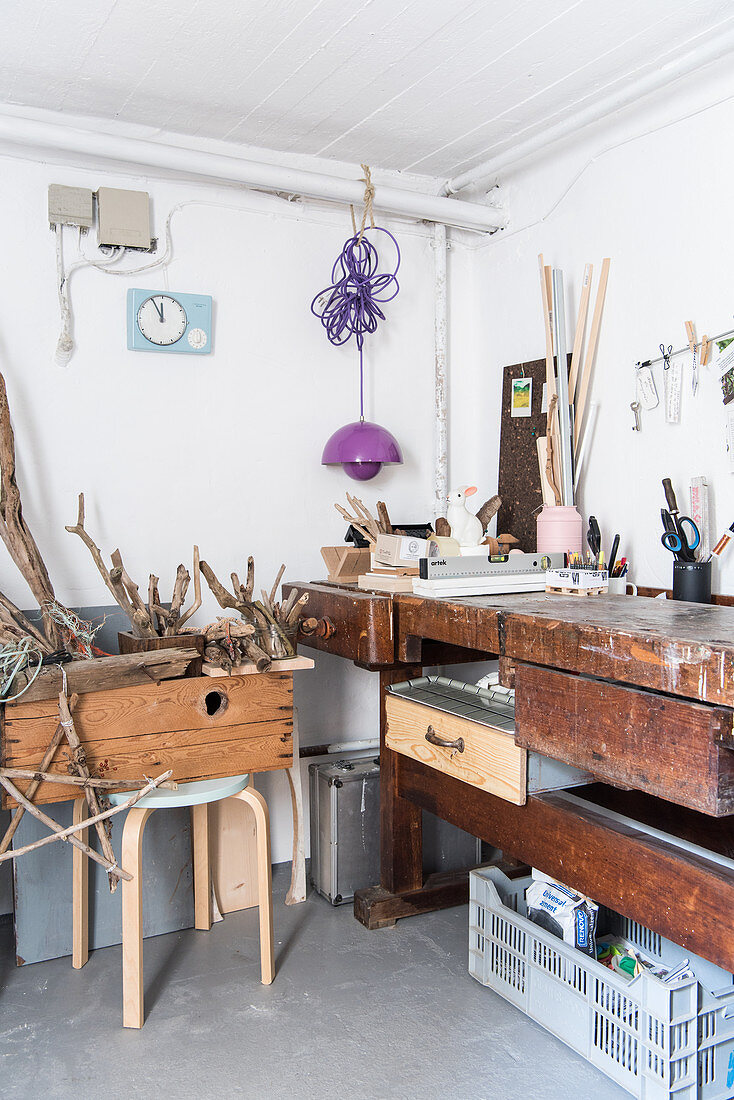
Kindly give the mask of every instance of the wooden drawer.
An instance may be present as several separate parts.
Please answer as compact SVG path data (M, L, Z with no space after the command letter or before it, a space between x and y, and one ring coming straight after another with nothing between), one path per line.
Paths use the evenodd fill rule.
M386 700L387 730L386 743L389 748L466 783L496 795L517 805L524 805L526 797L527 752L516 745L512 734L387 693ZM433 731L439 738L454 741L462 738L464 751L432 745L425 737Z
M377 667L394 664L396 659L393 626L393 604L391 596L364 592L341 585L293 582L282 585L284 599L294 587L301 593L306 592L310 596L303 615L320 620L329 620L328 636L299 636L299 644L351 659L361 665Z
M144 773L152 776L171 767L174 780L184 781L284 768L292 764L292 719L293 695L292 674L275 672L262 675L213 679L205 676L81 694L74 712L75 725L92 770L109 778L139 780ZM6 704L2 732L2 758L5 766L29 769L37 767L58 723L58 707L53 699ZM43 782L34 801L41 803L69 799L70 787ZM65 772L68 755L64 742L57 752L51 771Z
M589 771L614 784L643 791L716 817L734 813L734 741L732 737L732 710L716 707L518 662L516 669L516 744Z

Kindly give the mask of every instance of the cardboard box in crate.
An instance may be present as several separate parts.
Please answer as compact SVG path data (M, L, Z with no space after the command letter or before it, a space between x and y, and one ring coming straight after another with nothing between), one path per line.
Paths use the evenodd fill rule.
M731 1100L734 1095L734 981L731 975L623 916L608 913L611 926L601 929L619 936L644 956L672 968L685 958L698 979L682 979L669 985L647 972L629 982L527 919L524 896L531 877L511 881L495 867L470 872L469 972L475 979L510 1001L640 1100Z

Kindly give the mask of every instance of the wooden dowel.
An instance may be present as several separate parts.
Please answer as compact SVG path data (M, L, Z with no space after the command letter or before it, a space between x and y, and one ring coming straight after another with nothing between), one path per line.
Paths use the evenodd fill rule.
M583 340L587 318L593 271L593 264L586 264L584 271L582 290L572 352L572 357L569 378L569 404L574 403L578 374L583 344Z
M0 855L0 863L58 840L67 840L86 851L88 846L83 845L74 834L79 831L106 820L114 815L130 808L153 789L157 788L161 782L169 779L172 774L171 768L156 779L148 780L145 786L120 805L64 829L38 809L34 804L29 802L14 786L10 780L0 775L0 784L31 813L54 830L52 834L22 848ZM119 867L108 867L109 873L129 881L133 877ZM106 866L106 861L90 848L86 853L99 862Z
M574 446L578 447L590 385L591 374L599 335L610 265L610 258L604 258L602 265L600 279L595 304L590 335L581 377L579 383L575 409L574 432Z

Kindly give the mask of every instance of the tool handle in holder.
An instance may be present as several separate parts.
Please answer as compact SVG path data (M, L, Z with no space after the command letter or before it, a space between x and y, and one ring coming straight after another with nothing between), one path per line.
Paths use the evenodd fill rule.
M664 478L662 482L668 506L668 510L673 514L678 513L678 507L675 493L672 486L670 478Z

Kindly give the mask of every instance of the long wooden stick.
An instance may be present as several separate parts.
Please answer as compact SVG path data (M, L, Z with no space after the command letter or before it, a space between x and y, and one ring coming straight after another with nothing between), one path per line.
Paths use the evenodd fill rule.
M83 777L43 771L9 767L0 767L0 774L12 779L29 779L68 786L81 787L90 786L104 790L136 790L144 786L144 781L135 781L119 779L105 779L91 776L87 779ZM178 790L178 783L169 780L161 782L158 786L163 789Z
M47 770L51 763L59 746L65 735L64 727L60 721L41 761L39 770L43 772ZM6 852L25 812L24 807L19 805L14 812L7 830L0 842L0 855ZM27 788L25 794L28 799L32 799L41 784L41 780L33 780ZM78 695L72 694L68 708L72 711L78 699Z
M591 374L597 346L604 304L610 265L610 258L604 258L602 265L599 284L597 291L590 335L575 404L574 437L574 447L578 446L590 385Z
M65 836L61 835L64 831L61 826L32 803L28 801L9 779L0 774L0 783L12 797L19 801L28 812L52 830L51 835L24 847L0 855L0 863L9 860L36 849L56 840L64 840L68 842L105 868L110 876L114 877L116 882L120 877L131 881L132 876L96 852L74 835ZM74 830L82 828L85 823L79 826L71 826Z
M86 779L90 779L90 773L87 765L86 754L77 733L65 693L63 689L59 694L59 710L67 741L72 751L72 761L79 775ZM97 824L96 828L103 854L112 865L115 861L115 856L109 836L103 824ZM102 812L96 792L93 788L86 786L84 792L91 814ZM117 879L110 878L110 888L113 893L116 888Z
M573 404L575 396L579 368L583 346L583 341L587 318L593 271L593 264L585 265L577 322L574 339L569 377L569 402Z
M49 818L15 788L10 780L0 775L0 782L12 797L24 805L26 810L55 830L52 834L22 848L0 855L0 863L59 840L67 840L84 851L92 858L106 866L106 861L95 852L82 843L74 834L111 817L130 808L149 792L172 775L172 768L155 779L148 780L145 786L135 793L123 803L95 816L63 829ZM110 874L130 881L133 877L115 864L113 855L113 865L107 868Z
M546 434L548 439L548 458L553 467L553 473L548 480L553 489L555 502L559 506L562 502L558 487L559 481L558 473L559 441L557 437L555 408L557 403L553 400L557 395L553 351L552 318L552 301L549 290L549 269L544 266L543 253L538 256L541 287L541 293L546 344L546 378L547 422Z

